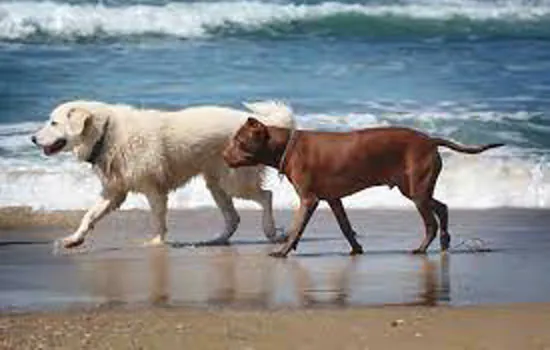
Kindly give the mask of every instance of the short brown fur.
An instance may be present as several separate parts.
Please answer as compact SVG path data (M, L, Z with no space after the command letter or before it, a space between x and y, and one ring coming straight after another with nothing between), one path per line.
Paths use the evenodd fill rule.
M344 235L351 246L351 254L360 254L364 251L357 241L340 199L372 186L386 185L390 187L397 186L403 195L413 201L423 220L425 228L425 237L414 253L425 253L440 227L440 244L443 251L449 249L450 237L448 230L448 210L445 204L433 198L433 194L437 179L442 167L438 146L444 146L463 153L476 154L503 144L492 144L476 147L459 145L446 139L434 138L413 129L397 127L371 128L348 132L293 131L288 129L267 126L251 117L238 131L224 152L224 158L230 167L236 167L263 164L277 168L287 176L300 197L300 206L289 233L289 239L281 249L269 255L277 257L286 257L291 250L296 248L303 231L320 200L326 200L333 212Z

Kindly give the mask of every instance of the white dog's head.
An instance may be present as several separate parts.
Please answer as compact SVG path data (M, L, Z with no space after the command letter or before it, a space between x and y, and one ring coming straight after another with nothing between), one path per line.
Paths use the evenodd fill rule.
M60 152L73 151L77 148L83 146L87 148L92 146L97 141L98 135L96 124L97 122L92 109L87 103L80 101L72 101L60 105L53 110L49 119L44 126L31 137L32 142L42 149L45 155L52 155Z

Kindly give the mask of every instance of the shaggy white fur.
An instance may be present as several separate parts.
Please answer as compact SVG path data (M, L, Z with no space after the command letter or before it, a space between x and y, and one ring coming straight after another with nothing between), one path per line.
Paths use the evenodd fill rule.
M251 116L257 118L270 125L290 128L295 125L290 107L280 102L266 101L244 104L248 111L216 106L198 106L176 111L143 110L124 105L115 105L93 101L71 101L60 105L54 109L47 124L33 136L33 142L43 148L45 154L49 155L64 151L73 151L78 160L91 162L103 188L100 199L84 216L78 229L71 235L63 239L64 247L73 247L82 244L95 223L109 212L118 208L124 201L128 192L137 192L146 195L153 214L153 239L148 243L159 244L165 242L167 202L169 192L183 185L193 177L202 174L209 189L225 220L225 230L210 243L225 244L236 230L240 219L233 205L232 196L257 201L263 208L263 227L265 235L274 242L283 238L277 236L272 213L272 195L270 191L262 189L263 167L252 167L236 169L228 168L222 158L222 150L239 127Z

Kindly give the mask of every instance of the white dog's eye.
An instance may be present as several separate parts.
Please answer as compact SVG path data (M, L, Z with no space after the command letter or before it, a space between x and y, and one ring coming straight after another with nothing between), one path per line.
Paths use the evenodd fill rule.
M59 123L56 121L51 121L50 125L53 126L55 126Z

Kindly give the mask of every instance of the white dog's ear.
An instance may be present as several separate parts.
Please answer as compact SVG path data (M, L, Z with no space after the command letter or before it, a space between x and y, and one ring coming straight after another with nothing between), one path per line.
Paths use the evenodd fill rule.
M81 135L89 122L91 122L92 116L90 112L85 109L81 108L73 108L68 112L67 116L71 130L77 135Z

